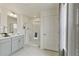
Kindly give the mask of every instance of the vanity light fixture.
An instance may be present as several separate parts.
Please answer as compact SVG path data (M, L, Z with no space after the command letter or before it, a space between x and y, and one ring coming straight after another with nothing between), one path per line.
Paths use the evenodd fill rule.
M11 12L9 12L8 15L12 17L17 18L17 15L15 13Z

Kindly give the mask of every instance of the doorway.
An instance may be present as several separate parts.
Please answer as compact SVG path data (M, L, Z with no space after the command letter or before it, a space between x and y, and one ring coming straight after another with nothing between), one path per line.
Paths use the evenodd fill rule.
M26 24L27 24L26 29L26 35L29 35L25 37L27 38L26 39L29 41L26 43L32 46L36 46L40 48L38 49L47 50L48 50L56 52L59 54L59 4L53 4L52 3L53 7L47 7L46 4L45 5L46 7L42 8L40 12L39 11L39 16L30 17L29 16L28 21L23 21L27 23L23 23Z

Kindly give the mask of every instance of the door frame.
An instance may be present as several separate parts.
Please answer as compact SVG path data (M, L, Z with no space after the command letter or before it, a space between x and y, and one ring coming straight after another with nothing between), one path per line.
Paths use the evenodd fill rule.
M67 22L66 22L66 51L64 51L65 54L64 55L68 56L68 9L69 9L69 4L68 3L59 3L59 56L61 56L61 50L60 49L61 49L61 44L60 44L61 42L60 41L61 41L61 36L60 37L61 27L60 27L60 24L61 24L60 21L62 20L60 19L60 14L61 14L61 4L64 4L64 5L67 4L67 15L66 16L67 18L66 20ZM66 52L66 53L65 53Z

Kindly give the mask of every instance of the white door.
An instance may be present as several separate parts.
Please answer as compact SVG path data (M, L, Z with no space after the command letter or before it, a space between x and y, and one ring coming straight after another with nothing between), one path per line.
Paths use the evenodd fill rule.
M42 21L41 19L42 24L41 27L42 25L41 31L42 29L42 41L44 42L42 42L44 50L45 49L46 49L58 51L58 47L59 35L59 21L56 16L52 16L54 15L50 16L43 17Z

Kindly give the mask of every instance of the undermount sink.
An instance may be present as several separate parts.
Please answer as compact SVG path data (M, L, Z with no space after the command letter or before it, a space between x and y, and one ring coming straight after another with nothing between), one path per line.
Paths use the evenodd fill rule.
M2 33L1 32L0 37L9 37L8 33Z

